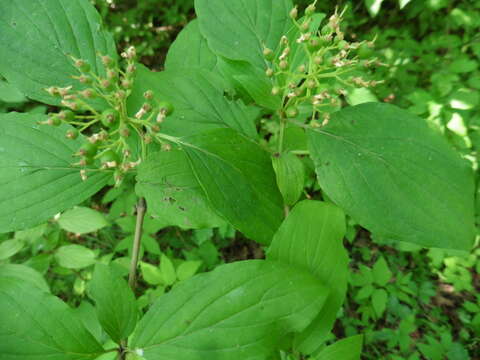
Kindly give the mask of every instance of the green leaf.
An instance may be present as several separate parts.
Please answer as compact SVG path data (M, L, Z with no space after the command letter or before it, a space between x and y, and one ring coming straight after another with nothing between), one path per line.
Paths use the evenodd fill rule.
M368 11L372 17L375 17L379 12L381 8L382 4L384 0L364 0L365 6L366 6Z
M107 183L111 175L105 172L89 172L87 181L82 181L78 169L71 165L74 160L72 156L82 144L83 139L69 140L65 138L65 133L70 127L63 125L57 128L44 125L37 125L37 121L44 121L46 116L14 113L0 115L0 232L5 232L23 229L35 226L47 220L59 212L72 207L93 195Z
M21 250L24 246L24 245L23 241L16 239L9 239L11 240L7 240L0 243L0 261L5 260L13 256Z
M88 300L84 300L77 308L73 309L74 313L77 317L78 321L80 321L90 333L94 336L97 341L102 342L104 339L104 332L98 318L95 308Z
M209 46L215 54L220 55L228 59L246 61L261 69L266 69L266 62L263 56L263 47L265 46L275 51L279 45L280 39L293 25L288 13L293 6L290 0L267 1L263 0L234 0L230 1L218 0L197 0L194 5L199 20L201 33L206 37Z
M27 284L32 287L35 287L45 292L49 292L49 288L46 282L42 276L38 272L31 268L27 266L15 264L6 264L4 265L0 265L0 279L9 279L13 281L18 283Z
M192 277L197 272L203 262L199 261L192 260L190 261L185 261L183 262L178 266L176 270L177 276L179 281L183 281L188 279Z
M398 0L399 5L400 9L402 9L412 1L410 0Z
M155 73L139 65L136 75L135 86L128 100L128 108L131 115L135 114L144 102L143 93L148 90L153 90L156 100L169 101L174 107L174 112L165 121L162 125L162 132L176 136L183 136L195 134L209 130L220 128L232 128L252 138L258 137L254 121L260 114L258 107L247 106L240 101L230 100L225 97L223 80L216 75L204 70L200 71L164 72Z
M347 102L351 105L358 105L363 103L372 102L378 102L378 100L376 96L369 89L365 88L351 88L350 90L349 88L346 98Z
M25 101L26 101L26 99L22 93L16 88L7 82L2 80L0 80L0 102L11 103L21 103Z
M53 105L59 105L59 98L51 97L44 89L51 86L66 86L73 85L76 90L80 88L80 83L71 77L80 73L74 67L70 56L86 60L91 66L93 72L99 75L104 74L104 70L97 53L107 54L114 58L116 57L115 45L111 36L102 29L100 16L88 0L44 0L38 1L24 0L2 2L0 6L0 22L2 30L0 34L0 74L29 98Z
M83 246L79 245L64 245L56 250L55 257L60 266L70 269L81 269L93 265L95 262L96 255L93 251Z
M362 351L363 335L358 335L336 341L334 344L328 346L319 353L316 359L321 360L360 360L361 352Z
M374 310L377 317L378 318L380 318L383 314L387 305L388 295L385 289L377 289L373 292L371 300Z
M187 154L192 170L212 207L229 222L248 237L263 244L268 244L281 222L283 212L281 195L276 187L274 174L269 155L256 143L230 129L218 129L178 140Z
M480 102L480 97L477 91L473 91L465 88L461 88L451 94L449 101L450 106L454 109L465 110L470 110L478 106Z
M348 269L348 257L343 245L343 238L346 231L345 216L339 208L332 204L307 200L299 203L292 210L275 235L267 254L267 259L288 263L297 268L303 268L308 270L330 289L330 294L321 312L307 329L303 333L296 336L294 345L302 352L311 354L317 350L329 334L336 319L337 313L343 303L347 287Z
M173 149L167 152L158 152L148 156L147 160L138 167L136 191L139 197L145 197L148 204L149 212L164 221L166 225L178 226L184 229L190 229L216 227L226 223L214 211L209 204L197 179L191 169L186 153L178 149Z
M268 243L281 222L283 212L281 195L276 187L274 174L269 155L254 142L230 129L219 129L206 132L198 135L181 138L169 138L181 146L183 152L179 149L156 154L139 168L137 192L141 196L145 196L149 205L151 205L155 214L166 213L168 209L176 210L175 215L178 225L189 225L193 228L208 225L208 221L220 225L219 221L207 213L202 213L203 209L213 209L244 234L259 242Z
M300 197L303 191L305 179L305 170L302 161L295 155L291 153L284 153L272 157L272 164L276 174L277 185L283 197L285 204L290 205L290 206L296 203Z
M93 232L98 230L108 225L108 223L104 215L101 213L92 209L84 207L76 207L72 209L65 212L59 217L58 222L61 228L67 231L75 233L82 234Z
M168 71L183 71L196 68L210 71L214 71L217 65L218 58L209 48L206 40L200 32L198 20L196 19L188 24L179 34L169 49L165 63L165 69Z
M360 224L372 232L389 239L414 243L425 246L467 250L471 248L475 234L473 201L474 187L472 169L450 146L444 138L429 128L423 120L391 105L376 103L370 103L347 108L334 114L328 125L322 128L309 131L311 154L314 161L320 185L330 199L340 206Z
M193 360L204 358L220 360L232 360L263 359L272 354L283 335L303 330L320 310L329 291L316 279L308 273L287 265L275 262L256 260L233 263L217 267L214 271L196 276L180 284L167 294L160 297L139 323L130 343L131 348L142 354L146 359Z
M466 56L458 58L449 65L449 71L450 71L454 73L469 73L475 71L478 67L478 62L474 60L471 60Z
M260 69L245 61L234 61L222 58L219 58L218 67L223 76L230 81L232 87L236 89L238 93L248 100L252 100L257 104L271 110L277 110L281 108L282 104L280 95L273 96L272 93L273 84L271 79L266 76L264 69ZM248 103L251 101L245 101Z
M380 286L386 286L386 285L392 277L392 272L391 272L385 259L382 255L376 262L373 266L372 271L373 278L375 283Z
M120 343L121 340L125 339L131 334L135 327L138 315L137 307L135 297L133 293L124 279L115 273L111 267L101 264L96 264L92 280L90 283L90 296L95 302L96 307L99 320L103 328L115 342Z
M166 255L162 254L161 256L160 263L160 268L165 285L170 286L174 284L177 278L174 265L171 261Z
M0 351L2 360L36 360L40 359L59 360L81 360L94 359L105 352L102 347L74 315L72 311L67 305L57 298L28 282L21 282L16 279L2 276L4 272L0 272L0 331Z
M161 272L159 268L155 266L145 262L140 262L140 270L143 278L148 284L153 285L157 285L164 284L164 280Z

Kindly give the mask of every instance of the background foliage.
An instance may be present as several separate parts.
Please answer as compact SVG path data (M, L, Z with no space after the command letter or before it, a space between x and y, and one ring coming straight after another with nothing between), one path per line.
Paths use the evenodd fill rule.
M348 298L337 320L331 339L363 333L365 337L364 359L406 359L459 360L480 358L480 250L477 245L469 254L435 249L427 250L408 244L395 245L376 234L371 235L350 220L346 243L351 257ZM393 103L427 119L430 125L443 135L477 170L480 141L480 35L480 1L418 0L367 0L363 1L320 1L317 7L329 14L337 6L346 7L347 36L361 40L376 37L376 49L370 50L387 65L376 69L377 80L385 82L373 90L363 89L348 95L351 105L373 100ZM52 221L32 229L0 235L0 262L25 263L44 274L53 292L75 307L78 317L91 305L84 299L95 261L106 262L114 256L119 273L128 274L128 260L135 221L133 212L135 200L131 179L127 179L122 187L104 191ZM167 226L162 220L147 216L143 241L139 306L145 308L173 286L199 272L213 269L223 263L246 259L264 258L262 247L244 239L229 226L216 219L206 219L218 225L213 228L189 231ZM166 51L177 34L193 16L193 0L150 0L126 1L96 0L95 4L121 48L131 44L136 46L143 63L154 69L162 69ZM21 93L0 78L0 113L15 109L40 114L45 113L47 107L27 101ZM307 191L313 197L317 191L312 164L305 162ZM95 321L86 319L87 324L96 334ZM477 220L480 206L477 196ZM294 355L285 355L286 359L294 359Z

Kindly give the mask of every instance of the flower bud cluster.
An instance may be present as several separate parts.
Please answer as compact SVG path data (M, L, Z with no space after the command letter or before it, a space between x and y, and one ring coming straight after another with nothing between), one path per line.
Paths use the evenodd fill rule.
M155 97L153 91L149 90L144 93L144 103L136 112L134 116L128 116L126 102L131 93L134 84L136 69L135 63L136 57L135 48L131 47L120 55L124 60L123 66L119 66L116 60L107 55L100 55L100 59L105 69L103 76L98 76L91 68L90 64L85 59L77 59L72 57L73 64L80 74L73 77L83 85L81 90L74 90L73 86L63 87L50 87L45 90L52 96L61 98L60 102L63 109L56 113L50 113L48 119L41 124L57 126L63 123L72 125L65 135L68 139L77 139L81 133L85 141L75 155L78 159L74 165L80 167L80 175L83 180L87 179L92 167L99 163L101 170L113 171L116 185L121 183L126 173L136 167L145 156L146 145L154 140L164 145L164 141L159 137L160 125L173 111L173 106L165 101L158 101ZM133 159L128 139L134 133L140 138L142 154ZM97 105L100 101L107 105L105 110L98 112L93 105L95 100Z
M321 117L328 122L329 113L342 104L342 97L346 96L348 88L373 87L380 83L379 81L369 81L358 75L363 73L365 68L371 68L382 65L377 59L366 56L374 45L374 41L348 42L341 25L344 12L340 13L337 11L317 28L314 19L316 1L306 8L304 16L299 19L299 10L295 7L290 12L290 17L298 30L291 35L282 37L277 52L265 47L263 53L268 65L266 75L272 79L274 85L271 92L273 96L281 96L283 101L283 116L293 118L298 116L300 106L306 104L312 108L312 124L318 124L316 118ZM300 51L304 51L303 63L298 60L302 56L298 56Z

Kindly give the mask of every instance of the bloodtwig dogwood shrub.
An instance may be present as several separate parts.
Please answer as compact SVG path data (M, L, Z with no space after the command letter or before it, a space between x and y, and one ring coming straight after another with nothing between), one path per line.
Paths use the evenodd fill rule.
M433 247L468 250L474 241L473 174L467 163L422 119L392 105L372 103L343 107L350 91L358 87L375 87L379 82L368 77L382 63L367 56L375 41L352 42L342 26L342 12L336 11L329 17L316 12L314 2L301 15L289 0L195 0L197 18L182 31L168 53L164 72L153 72L137 62L134 47L117 56L111 35L103 30L99 15L87 0L15 0L0 3L0 74L28 97L60 109L47 116L27 113L0 114L0 231L9 232L32 227L85 200L109 184L119 186L127 176L134 176L138 205L129 286L111 264L97 264L88 291L105 336L98 338L72 315L66 304L51 294L37 272L25 266L4 264L0 268L0 358L5 360L54 359L80 360L112 357L153 360L238 359L278 359L280 349L320 359L359 359L362 339L358 336L324 346L347 290L348 258L342 242L346 230L345 213L373 233L393 240ZM143 218L147 207L150 214L187 229L213 228L228 222L247 237L268 247L266 259L227 264L178 284L142 315L137 308L134 292ZM323 201L303 199L306 160L313 162Z

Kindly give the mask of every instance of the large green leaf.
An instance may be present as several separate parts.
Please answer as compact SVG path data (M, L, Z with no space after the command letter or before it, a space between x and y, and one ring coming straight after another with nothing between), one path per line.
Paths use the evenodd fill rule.
M14 282L19 282L24 283L37 288L44 291L48 292L49 288L46 282L42 276L38 272L31 268L27 266L16 264L5 264L0 266L0 275L2 279L10 279Z
M348 257L343 245L343 238L346 232L345 217L342 211L335 205L323 202L306 200L299 203L292 210L275 235L267 254L267 259L284 262L308 270L330 289L330 294L321 312L308 328L295 338L295 345L301 352L310 354L317 350L329 334L336 319L337 313L343 303L347 289L348 271Z
M361 335L358 335L340 340L322 350L319 354L315 359L320 360L359 360L361 355L363 336Z
M291 0L233 0L229 1L219 0L195 0L195 7L200 23L200 30L207 40L209 46L213 52L228 59L246 61L261 69L267 68L263 55L263 46L274 50L278 47L281 38L293 25L288 13L293 6Z
M274 174L269 155L254 142L231 129L218 129L182 138L170 138L181 147L170 152L157 153L139 168L137 192L142 196L146 196L148 204L152 204L153 211L164 211L180 206L174 216L182 220L182 224L202 225L210 222L219 223L210 213L210 207L247 236L261 243L268 244L282 220L282 198L276 186ZM170 202L171 207L159 202ZM201 214L202 209L208 210L206 214ZM180 218L184 212L184 221Z
M165 69L168 71L183 71L198 68L204 70L214 71L217 65L218 58L209 48L206 40L200 32L198 20L195 19L188 24L179 34L169 49L165 63Z
M308 273L291 266L276 262L253 260L220 266L212 272L196 276L177 286L168 294L160 297L138 325L130 345L147 360L161 359L182 360L214 359L219 360L243 360L264 359L271 355L281 337L289 333L303 330L320 310L329 292L318 280Z
M172 103L175 109L172 115L168 117L162 125L162 132L177 136L185 136L217 128L232 128L250 137L255 138L257 133L254 120L259 116L259 109L252 106L247 106L239 100L229 100L224 95L223 80L216 75L204 70L200 71L164 72L155 73L139 65L135 86L128 102L129 112L133 114L142 106L145 101L143 95L146 90L152 90L158 100L167 100Z
M389 239L416 243L425 246L469 250L474 240L474 188L473 173L467 162L462 160L443 137L428 127L423 120L392 105L377 103L369 103L347 108L334 114L329 124L322 129L309 130L310 146L320 185L329 197L363 226L375 233Z
M1 1L0 9L0 74L19 89L22 93L31 98L49 104L58 105L58 100L50 96L44 89L51 86L70 86L79 87L79 82L71 78L75 75L80 75L73 65L70 56L86 60L91 66L93 71L98 74L103 74L104 70L97 53L108 54L112 57L116 57L115 45L111 36L102 29L100 16L88 0L17 0L15 1Z
M15 104L16 103L21 103L26 101L27 100L21 92L16 88L7 82L3 80L0 80L0 102L11 103Z
M283 201L280 193L276 185L276 181L270 158L267 153L251 140L230 129L219 129L188 137L181 140L183 149L187 154L192 170L212 207L236 228L252 239L264 244L270 243L273 235L281 223L283 215Z
M173 44L169 51L166 62L166 69L169 71L182 71L194 69L208 70L216 74L221 76L225 83L222 86L229 90L231 88L235 89L238 95L247 103L254 102L269 109L276 110L280 108L281 104L281 100L280 96L272 96L271 92L273 85L272 80L266 76L264 67L257 67L246 61L238 61L230 60L215 54L211 51L205 38L201 33L198 24L198 20L194 20L181 32Z
M65 138L65 133L69 128L66 124L56 128L44 125L37 125L38 121L45 120L45 116L14 113L0 115L0 232L5 232L28 228L44 222L54 215L79 203L95 193L106 184L111 175L104 172L90 172L87 181L82 181L78 169L71 165L75 160L73 155L82 143L82 139L70 140Z
M112 268L106 265L100 264L96 264L92 280L89 285L91 299L94 299L97 311L98 318L104 330L109 334L112 339L118 343L125 339L131 334L135 327L138 315L138 310L134 295L124 279L114 272Z
M246 102L249 103L253 101L257 104L268 109L277 110L281 108L282 100L279 95L273 97L272 92L273 84L272 79L266 76L264 68L263 70L245 61L236 61L220 58L218 62L218 68L222 75L229 81L231 85Z
M78 320L68 306L60 300L47 292L42 290L28 282L21 282L14 278L5 277L0 274L0 352L2 360L36 360L40 359L59 360L81 360L94 359L104 352L103 348Z
M187 229L217 227L224 224L224 220L219 217L210 206L199 183L192 170L185 152L179 149L173 149L168 152L160 152L150 155L147 159L138 169L136 192L139 196L146 198L148 204L149 212L157 217L166 224Z

